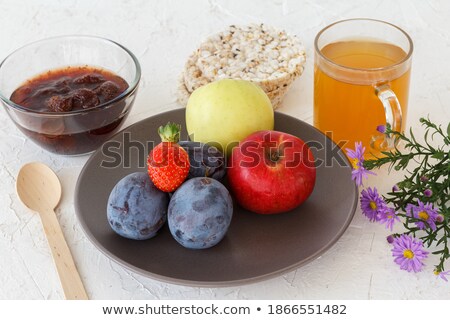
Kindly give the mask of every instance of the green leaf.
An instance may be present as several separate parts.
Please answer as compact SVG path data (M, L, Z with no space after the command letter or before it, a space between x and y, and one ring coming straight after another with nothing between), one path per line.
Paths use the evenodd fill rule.
M398 188L410 189L412 185L412 182L408 180L403 180L405 181L402 181L397 184L400 187Z
M436 246L438 246L443 242L444 242L446 238L444 237L441 238L441 240L440 238L436 244Z
M447 136L450 137L450 121L447 127Z
M158 134L160 135L162 141L165 142L171 142L176 143L178 142L180 137L181 125L169 122L164 126L160 126L158 130Z
M406 168L410 160L414 158L415 157L411 154L407 155L405 155L398 164L402 166L402 168Z
M445 153L441 150L437 150L431 157L436 159L441 160L445 157Z

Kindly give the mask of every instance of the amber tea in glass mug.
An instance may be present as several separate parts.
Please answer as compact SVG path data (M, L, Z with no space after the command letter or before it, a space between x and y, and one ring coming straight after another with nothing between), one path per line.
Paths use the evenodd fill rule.
M369 158L380 154L380 150L388 150L395 146L395 137L388 136L376 130L379 125L389 126L396 131L403 131L406 120L411 62L413 46L411 38L401 29L386 22L369 19L352 19L337 22L325 28L317 34L315 41L314 95L314 126L326 134L343 148L354 148L355 142L361 141L366 149L365 157Z

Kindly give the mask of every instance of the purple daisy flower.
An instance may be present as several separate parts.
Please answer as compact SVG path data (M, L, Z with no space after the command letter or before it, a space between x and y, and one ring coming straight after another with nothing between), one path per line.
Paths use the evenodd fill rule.
M413 213L414 209L416 206L410 203L409 202L406 206L405 211L406 215L412 217L413 217Z
M376 174L368 170L363 167L365 147L362 146L362 142L355 142L355 150L350 149L346 147L347 156L350 158L353 169L352 172L352 178L358 186L362 186L362 179L368 177L368 174Z
M393 226L396 221L400 221L400 220L397 215L397 214L393 208L385 208L385 210L381 210L378 215L378 220L381 224L385 224L386 229L390 229L391 231L393 230Z
M396 183L392 188L392 192L396 192L400 191L400 189Z
M370 187L365 190L361 190L360 203L363 214L371 221L379 221L379 213L386 210L387 207L384 201L378 193L375 186L373 190Z
M438 277L447 282L448 282L448 279L445 277L450 275L450 270L448 271L444 271L446 272L442 271L434 270L434 274Z
M395 256L394 262L401 266L399 267L403 270L418 272L422 270L423 264L422 260L426 259L428 252L423 249L423 243L419 240L412 237L404 234L394 239L393 244L392 254L394 258Z
M422 230L426 229L429 226L432 230L436 230L436 221L439 219L437 210L432 203L424 203L418 200L418 205L407 204L406 211L407 215L415 218L420 220L415 222L418 228Z

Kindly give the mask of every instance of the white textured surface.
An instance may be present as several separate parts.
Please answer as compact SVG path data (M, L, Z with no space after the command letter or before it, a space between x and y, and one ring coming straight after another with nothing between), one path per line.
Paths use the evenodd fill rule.
M411 35L415 43L408 123L419 132L418 118L429 114L433 120L445 124L450 118L450 20L450 2L446 1L293 1L280 0L268 1L94 1L31 1L0 0L0 7L0 60L15 49L31 41L50 36L64 34L91 34L110 38L126 46L136 54L142 65L143 75L139 93L126 125L160 112L178 107L176 101L177 78L187 57L206 36L234 23L262 22L276 26L297 34L303 41L308 53L305 72L288 94L280 111L293 115L308 122L312 123L313 57L313 38L321 28L337 20L355 17L370 17L389 21L402 27ZM57 213L66 237L89 295L93 299L323 299L421 299L450 299L450 284L437 280L432 273L434 259L428 259L425 271L416 275L402 271L394 264L385 238L388 233L382 226L369 223L358 210L350 227L334 247L317 260L291 273L260 283L238 287L211 289L194 288L167 284L149 279L131 272L105 257L87 240L74 214L73 195L76 179L88 157L68 158L49 154L25 139L2 110L0 114L0 236L0 299L59 299L63 297L38 216L31 213L22 206L15 194L15 178L20 167L28 161L40 161L46 163L58 173L63 185L64 195ZM395 176L382 171L368 182L387 192L395 181Z

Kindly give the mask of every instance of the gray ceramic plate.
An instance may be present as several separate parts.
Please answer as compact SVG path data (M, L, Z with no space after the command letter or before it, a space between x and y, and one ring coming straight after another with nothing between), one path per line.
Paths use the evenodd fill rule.
M317 176L315 188L309 199L303 204L290 212L277 215L259 215L246 211L235 204L234 214L230 228L224 239L213 248L202 250L189 250L179 245L172 237L166 224L155 238L144 241L136 241L123 238L114 233L110 227L106 218L107 199L112 188L123 176L136 171L145 171L145 158L153 141L159 141L156 128L169 121L184 124L184 108L160 114L141 121L121 131L91 156L80 174L75 191L75 206L78 218L88 238L107 256L124 266L136 272L158 280L185 285L214 287L239 285L258 281L281 275L295 269L320 256L338 240L351 222L357 204L357 190L351 178L351 169L342 151L320 132L311 126L295 118L279 113L275 114L275 129L295 135L310 143L316 160L323 162L317 169ZM119 153L123 158L122 163L114 168L104 168L105 160L110 166ZM149 145L145 149L138 144ZM182 138L187 136L183 131ZM110 151L105 152L107 145Z

